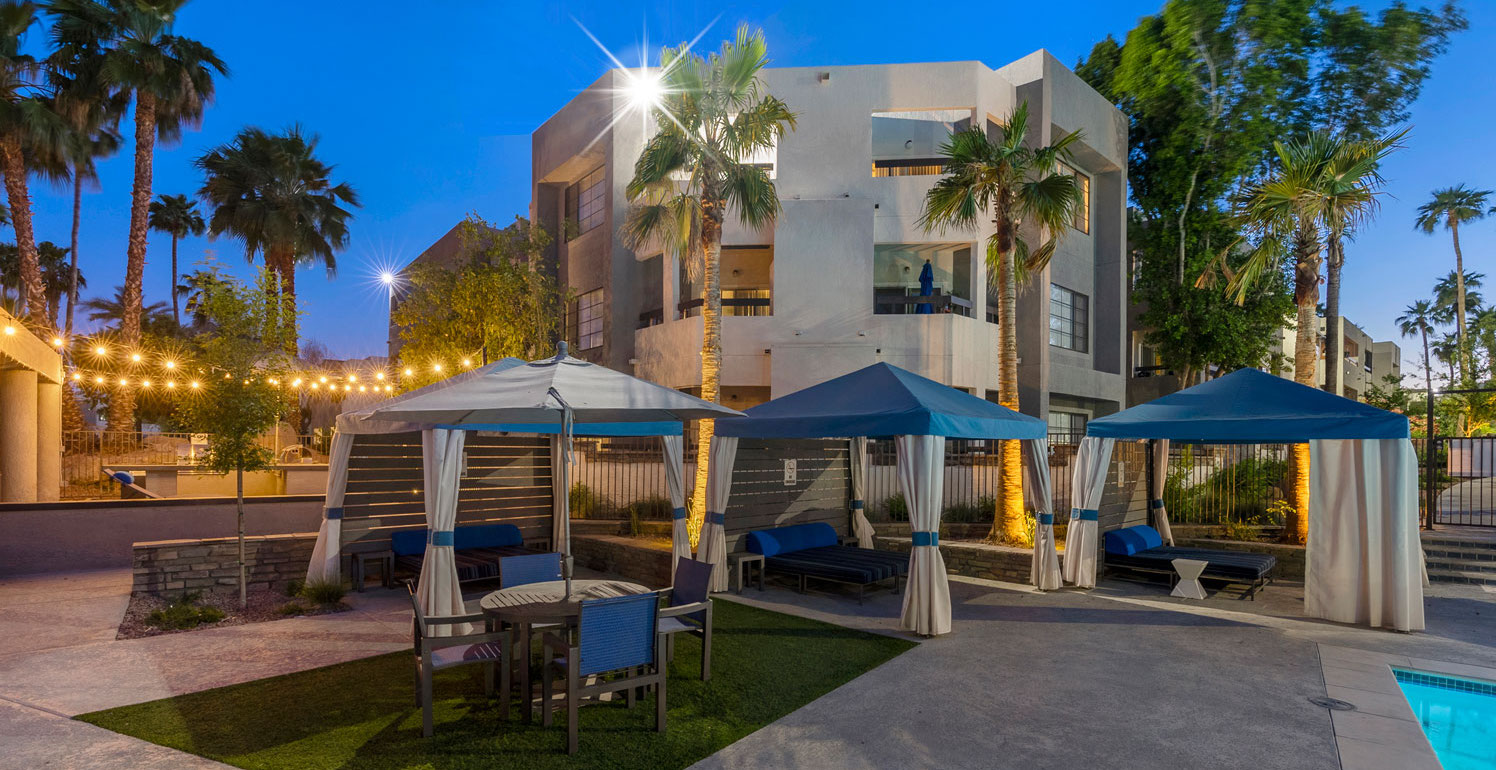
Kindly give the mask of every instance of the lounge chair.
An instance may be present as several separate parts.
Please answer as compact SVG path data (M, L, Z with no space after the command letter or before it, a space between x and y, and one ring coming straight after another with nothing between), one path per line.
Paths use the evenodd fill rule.
M764 555L764 574L779 574L797 577L801 594L805 591L808 579L857 586L859 605L863 600L866 586L892 580L893 591L898 592L902 578L907 577L909 555L843 545L833 528L827 523L819 522L752 531L747 536L748 551Z
M1144 525L1139 525L1104 533L1105 564L1108 569L1144 576L1167 576L1172 586L1178 576L1172 563L1176 559L1189 559L1207 562L1207 566L1201 574L1200 579L1247 586L1243 598L1255 599L1255 594L1271 581L1277 558L1268 554L1212 549L1165 546L1161 536L1154 528Z
M459 526L454 529L454 554L459 582L464 583L500 578L500 560L506 557L536 553L528 548L520 530L512 524L486 524ZM415 574L420 573L428 537L426 528L397 531L391 535L391 551L395 554L395 568Z

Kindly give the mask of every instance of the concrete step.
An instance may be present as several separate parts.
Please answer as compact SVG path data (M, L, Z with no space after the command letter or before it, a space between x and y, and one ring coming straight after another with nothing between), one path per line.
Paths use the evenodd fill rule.
M1436 533L1423 533L1421 539L1424 547L1471 548L1496 550L1496 530L1493 530L1493 537L1476 537L1464 535L1451 535Z
M1468 571L1437 569L1430 565L1428 572L1430 582L1496 586L1496 573L1474 572Z
M1426 563L1429 569L1435 569L1496 574L1496 562L1443 559L1437 559L1429 558Z
M1425 555L1430 559L1438 558L1480 561L1496 561L1496 548L1487 549L1481 548L1444 546L1425 544L1424 549Z

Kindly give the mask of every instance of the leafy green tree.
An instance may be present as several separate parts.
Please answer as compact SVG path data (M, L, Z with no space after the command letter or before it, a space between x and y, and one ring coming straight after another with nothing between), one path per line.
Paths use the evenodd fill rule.
M702 276L704 289L701 399L719 402L721 361L721 311L720 258L722 226L729 209L735 210L741 223L758 230L773 223L781 209L774 183L767 170L747 161L757 152L774 148L781 137L795 126L795 116L784 102L767 93L759 73L769 63L763 34L740 25L733 41L725 42L719 52L702 59L686 45L661 51L661 97L652 114L658 130L644 145L625 193L632 204L622 229L623 240L636 250L655 244L674 253L687 267L690 274ZM698 422L698 461L688 529L695 544L704 521L709 449L714 423L706 419Z
M183 195L162 195L150 204L149 221L151 229L169 234L171 238L171 309L174 322L181 325L178 297L178 289L175 279L178 268L178 240L189 235L198 236L205 232L206 224L195 203Z
M1450 232L1455 254L1455 268L1451 275L1454 279L1455 308L1454 317L1457 330L1457 339L1461 349L1465 349L1467 344L1467 304L1464 266L1459 234L1460 225L1476 221L1490 213L1488 198L1493 192L1489 190L1474 190L1463 184L1453 187L1432 191L1430 200L1419 207L1415 227L1427 234L1432 234L1441 225Z
M279 289L295 304L295 269L302 263L321 262L331 277L336 271L336 254L348 245L350 208L359 206L357 194L349 184L332 182L333 167L315 157L318 139L294 125L283 133L273 134L256 127L243 128L232 142L208 151L195 162L206 178L198 193L210 209L209 231L213 237L228 235L243 241L250 262L259 254L265 265L279 278Z
M184 127L196 125L214 94L214 75L227 75L227 66L211 49L200 42L173 34L175 17L188 0L51 0L47 8L53 17L52 37L57 49L52 59L54 66L69 76L95 75L98 88L110 98L134 102L134 170L124 289L124 316L120 330L123 343L137 346L141 339L141 313L154 154L157 140L176 141ZM111 402L108 422L118 430L127 430L134 422L134 398L127 390Z
M566 298L555 277L540 264L540 257L551 241L544 229L519 219L501 230L474 216L463 223L458 266L417 265L404 276L406 285L392 313L392 321L400 330L400 366L414 372L400 381L403 388L417 387L458 373L463 359L473 366L509 356L532 359L550 355L562 333L561 321ZM445 365L443 371L434 371L433 364Z
M179 407L177 420L191 431L208 434L208 446L197 462L206 471L236 475L240 603L247 605L244 547L243 473L269 468L276 461L273 453L257 441L261 435L274 428L291 405L288 390L278 386L293 364L287 351L294 348L296 316L288 298L276 291L276 277L264 269L253 286L221 273L205 285L200 307L214 330L198 337L199 363L210 373L204 377L205 392L191 395Z
M990 138L980 127L957 132L942 146L943 174L928 190L919 222L928 231L952 228L970 231L989 219L994 229L986 244L987 269L995 274L999 303L999 402L1014 411L1019 408L1017 375L1016 304L1018 286L1026 277L1045 269L1061 238L1069 231L1082 197L1073 175L1058 171L1057 161L1070 159L1070 147L1082 138L1078 132L1067 134L1047 146L1033 148L1028 130L1029 108L1024 101L1003 122L1005 128L1000 138ZM1021 442L1014 440L1001 442L1001 476L991 541L1021 545L1030 542L1023 504ZM1020 233L1024 224L1036 229L1040 240L1033 245Z

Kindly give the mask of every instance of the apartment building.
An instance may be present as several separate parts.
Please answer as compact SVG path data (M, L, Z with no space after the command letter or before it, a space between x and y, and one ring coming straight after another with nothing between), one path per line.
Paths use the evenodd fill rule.
M1050 265L1023 288L1018 301L1019 384L1023 412L1048 418L1056 431L1080 430L1087 419L1121 409L1125 396L1125 121L1119 111L1044 50L994 70L978 62L766 69L767 89L797 112L798 126L774 151L747 161L766 164L775 180L784 211L771 228L754 232L729 215L721 260L723 296L723 403L742 409L883 360L978 395L996 399L997 301L983 256L991 225L968 231L927 232L917 223L926 193L940 173L939 147L952 132L976 125L996 134L1017 103L1029 103L1031 142L1044 145L1069 132L1083 132L1067 170L1078 175L1086 200ZM608 72L533 132L533 219L558 235L550 253L561 279L577 295L567 324L574 354L672 387L694 392L700 387L701 291L690 270L667 252L628 249L618 232L629 205L624 190L651 125L642 114L628 114L619 71Z
M1375 341L1359 326L1341 317L1339 321L1339 332L1342 342L1342 354L1339 396L1364 401L1365 394L1372 384L1385 387L1383 380L1388 374L1401 379L1401 352L1397 343L1390 341ZM1294 378L1294 358L1296 347L1296 331L1290 327L1280 330L1273 346L1274 352L1284 356L1281 365L1273 369L1274 373L1287 378ZM1329 338L1326 319L1319 316L1318 348L1316 358L1315 382L1323 388L1326 381L1326 342Z

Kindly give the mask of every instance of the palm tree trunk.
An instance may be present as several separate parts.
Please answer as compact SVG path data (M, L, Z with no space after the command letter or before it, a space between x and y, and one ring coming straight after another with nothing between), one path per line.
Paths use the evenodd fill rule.
M1295 296L1297 311L1296 345L1294 360L1294 378L1296 382L1312 387L1316 385L1317 336L1318 324L1317 314L1319 270L1321 261L1318 241L1311 235L1301 232L1295 238L1296 263L1295 272ZM1290 494L1293 509L1286 518L1282 539L1288 543L1301 544L1306 541L1308 532L1309 452L1307 444L1294 444L1291 449L1289 466Z
M713 403L720 403L721 335L721 294L720 277L721 213L725 203L704 192L701 241L703 252L704 301L702 310L703 328L703 340L701 354L702 378L700 398ZM706 513L706 485L709 474L710 441L714 434L714 420L699 420L698 427L695 484L692 495L688 532L693 549L698 544Z
M1021 441L1005 440L999 443L999 481L994 526L988 537L995 542L1017 545L1025 544L1028 538L1023 499ZM999 341L998 372L999 404L1016 411L1020 408L1017 384L1016 305L1015 251L1009 247L1000 258L998 280L999 304Z
M176 282L178 270L178 235L173 232L171 243L171 272L170 289L173 319L176 326L181 327L177 286Z
M153 155L156 130L156 99L150 92L136 91L134 176L130 223L128 235L126 272L122 296L121 340L131 348L140 344L143 307L143 274L147 249L149 204L151 196ZM134 428L134 393L122 387L111 394L108 421L111 430L131 432Z
M1337 395L1341 394L1340 384L1343 365L1343 337L1340 327L1340 293L1341 271L1343 264L1343 243L1338 235L1331 235L1327 242L1327 275L1325 300L1327 336L1325 362L1325 377L1324 390Z
M1466 292L1463 268L1463 261L1458 232L1459 221L1451 214L1448 221L1451 232L1456 259L1455 277L1456 281L1456 314L1457 336L1459 347L1457 354L1460 375L1463 379L1467 373L1467 366L1465 356L1467 334L1466 327Z
M81 203L82 179L76 166L73 170L73 201L71 231L69 280L65 318L64 337L71 337L74 324L75 307L77 303L79 272L78 264L79 258L79 240L81 220Z
M45 288L42 279L33 231L31 204L23 155L19 140L8 136L0 140L0 170L3 174L16 239L19 262L19 286L26 313L34 323L45 324L48 318Z

